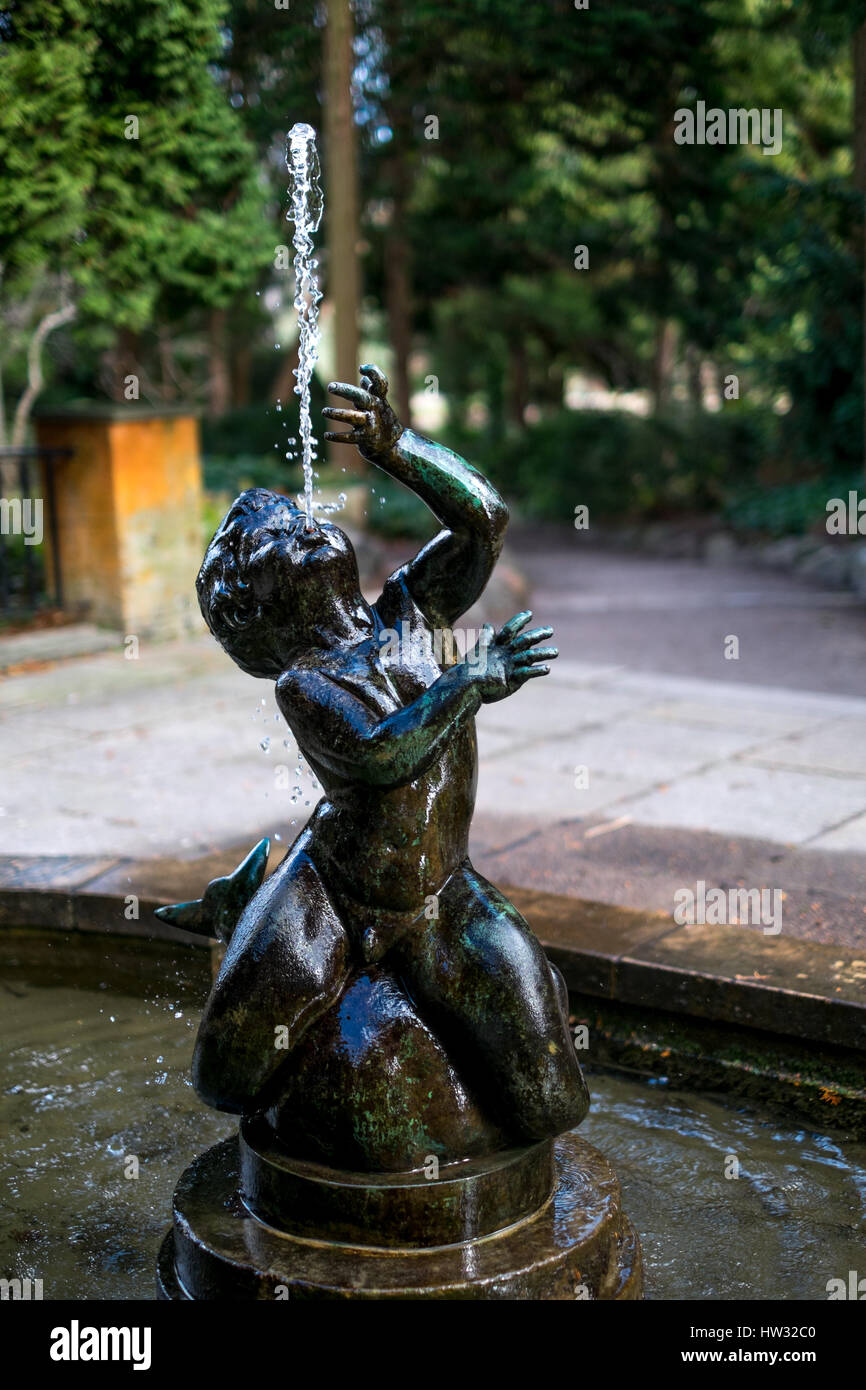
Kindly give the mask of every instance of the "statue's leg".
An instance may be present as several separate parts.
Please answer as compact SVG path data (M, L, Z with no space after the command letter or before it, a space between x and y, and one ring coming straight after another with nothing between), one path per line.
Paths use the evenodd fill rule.
M346 982L349 966L349 942L332 897L310 853L310 835L300 837L271 877L265 881L246 908L234 932L202 1018L193 1059L193 1081L200 1096L214 1108L246 1113L266 1105L269 1087L290 1052L313 1021L335 1002Z
M517 909L467 862L452 877L439 897L437 918L418 925L423 929L404 939L396 951L401 974L423 1017L437 1030L456 1067L473 1077L480 1101L491 1108L508 1132L524 1142L550 1137L575 1127L586 1116L589 1098L568 1026L567 1009L544 951Z

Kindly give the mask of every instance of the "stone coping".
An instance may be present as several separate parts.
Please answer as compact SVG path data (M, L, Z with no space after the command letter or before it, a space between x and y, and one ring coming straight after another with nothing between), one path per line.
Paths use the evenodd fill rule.
M529 921L573 993L842 1048L866 1051L866 962L846 947L777 936L733 926L678 926L668 914L644 912L503 884L503 889ZM152 908L164 903L198 897L209 880L235 868L241 853L235 849L216 851L202 858L133 860L76 856L0 857L0 926L95 932L172 941L207 948L213 943L155 919Z

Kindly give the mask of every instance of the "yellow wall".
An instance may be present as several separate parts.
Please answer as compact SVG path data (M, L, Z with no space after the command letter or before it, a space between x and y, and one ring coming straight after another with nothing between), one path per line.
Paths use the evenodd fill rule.
M175 637L202 628L193 585L201 559L202 484L197 421L193 416L133 416L125 419L119 414L104 417L42 417L37 424L40 446L73 448L73 458L54 462L64 606L128 634ZM47 512L49 494L43 490Z

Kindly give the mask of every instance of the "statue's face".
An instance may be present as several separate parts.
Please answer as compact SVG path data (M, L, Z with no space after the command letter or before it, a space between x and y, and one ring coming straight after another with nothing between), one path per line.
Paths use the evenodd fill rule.
M309 529L304 512L287 502L258 513L256 530L260 537L250 564L257 597L273 611L292 615L292 625L299 629L327 621L328 613L355 603L360 589L356 558L350 541L343 531L332 522L317 519Z

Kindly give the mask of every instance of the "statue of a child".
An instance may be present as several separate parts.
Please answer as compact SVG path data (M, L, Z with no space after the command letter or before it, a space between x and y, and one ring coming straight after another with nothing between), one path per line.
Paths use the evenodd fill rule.
M565 989L523 918L499 891L477 873L467 856L477 772L474 718L482 703L501 700L549 671L551 628L526 629L531 613L517 614L495 636L489 628L470 657L446 666L435 659L449 645L434 641L481 595L502 547L508 511L493 486L457 455L400 426L387 400L388 382L376 366L362 366L361 386L333 383L329 389L351 404L323 412L351 429L325 437L357 446L365 459L412 489L430 508L443 528L409 563L392 574L372 607L362 598L353 546L338 525L322 520L308 526L305 513L286 497L258 488L237 498L209 546L196 584L203 614L213 634L242 670L275 681L278 705L325 792L304 830L240 916L201 1023L194 1061L195 1086L209 1105L246 1114L266 1107L286 1052L274 1048L275 1028L287 1027L290 1049L339 998L352 971L375 963L394 972L418 1013L458 1064L474 1075L477 1090L512 1143L529 1143L572 1129L585 1115L589 1100L568 1027ZM396 630L403 641L384 640Z

